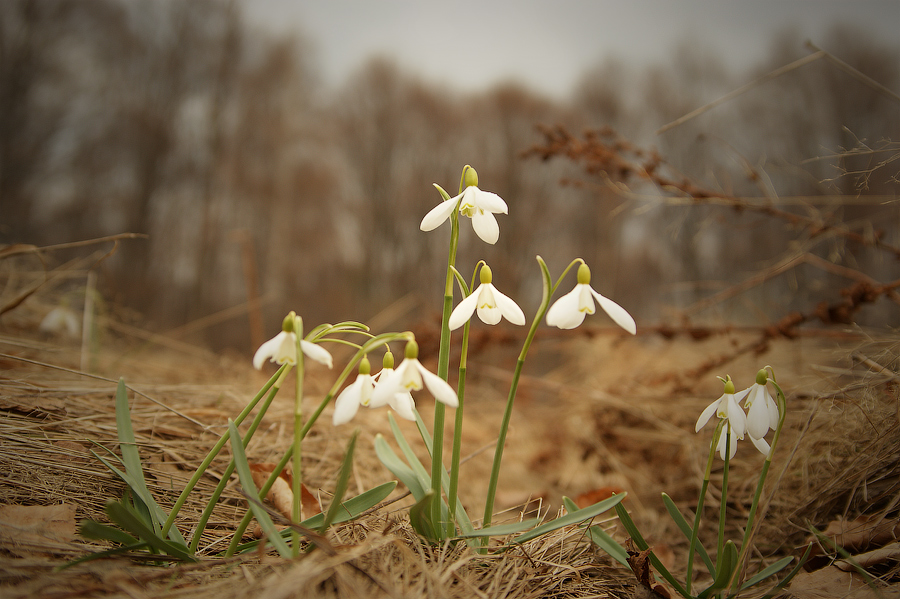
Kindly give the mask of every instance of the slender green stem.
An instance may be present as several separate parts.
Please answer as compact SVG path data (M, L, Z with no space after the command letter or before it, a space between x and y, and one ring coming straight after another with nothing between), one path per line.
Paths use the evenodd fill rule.
M717 444L722 431L724 421L720 421L714 433L710 448L706 467L698 501L689 546L688 559L686 573L686 589L689 595L692 587L692 582L693 566L699 530L706 494L711 476L711 472L716 450Z
M201 515L194 533L190 547L191 553L196 552L203 532L209 519L235 468L235 463L232 459L223 474ZM272 388L242 439L244 448L246 448L279 390L283 376Z
M451 333L449 327L449 319L452 311L454 270L459 238L459 216L458 209L454 209L451 215L451 236L448 257L448 263L445 281L442 314L441 331L437 375L446 382L449 378L449 360ZM443 403L435 401L431 476L434 499L431 507L432 521L437 528L438 538L442 538L446 527L441 521L442 516L441 501L442 492L441 485L443 438L445 422L445 407ZM460 194L464 184L465 168L460 185ZM452 527L452 522L447 524Z
M296 335L296 355L297 360L294 414L292 467L293 497L291 518L293 522L301 522L302 478L302 441L305 436L302 432L303 428L302 409L304 374L304 355L302 351L301 342L303 336L302 321L298 316L295 320L294 328ZM299 532L292 528L292 554L295 558L299 556Z
M720 506L717 551L716 558L717 569L721 567L724 563L724 534L726 515L727 493L730 459L730 444L732 432L730 422L726 424L726 438L723 474Z
M573 260L562 273L556 283L552 283L548 269L542 258L537 256L543 279L543 293L542 300L522 347L513 376L503 417L494 456L487 494L482 527L487 528L491 523L505 442L518 385L524 363L539 326L549 308L550 299L562 280L573 266L582 262L580 259Z
M773 437L772 443L762 468L749 513L736 570L729 584L730 589L740 580L736 578L739 573L742 577L746 566L745 562L749 553L749 548L759 503L766 478L771 465L771 461L783 427L786 413L786 404L785 397L779 386L775 382L779 411L779 421Z
M459 371L459 376L457 393L459 405L456 410L454 428L454 434L452 450L450 477L450 483L448 497L449 510L451 522L455 522L457 504L459 472L461 451L461 442L463 423L465 384L467 368L467 353L469 336L470 322L464 324Z
M174 504L167 519L163 525L161 533L162 537L166 536L189 495L214 459L228 441L230 432L226 431L216 443L201 463ZM235 425L239 425L249 414L257 404L282 376L286 375L287 371L291 366L285 363L279 369L260 390L235 419Z
M403 333L386 333L367 340L348 363L320 404L306 422L300 432L301 441L306 436L321 414L337 393L348 377L356 368L359 361L364 355L380 346L395 341L411 339L411 333L405 332ZM291 459L293 454L293 447L290 447L285 453L259 491L260 497L265 497L278 477L280 473ZM239 524L225 554L226 558L232 556L236 550L252 518L252 512L248 510Z

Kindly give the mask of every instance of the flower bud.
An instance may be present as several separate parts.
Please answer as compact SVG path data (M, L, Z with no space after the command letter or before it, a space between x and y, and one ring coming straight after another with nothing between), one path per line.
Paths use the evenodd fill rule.
M478 178L477 173L474 168L468 165L464 168L465 172L464 177L464 186L466 187L473 186L477 187L478 183Z
M409 360L417 359L419 350L417 342L411 339L407 344L405 350L405 359L411 359Z
M768 373L764 368L758 371L756 378L756 383L760 385L766 385L768 378Z
M394 365L394 358L392 352L388 351L384 354L383 361L383 368L388 369L393 369Z
M492 284L492 272L490 267L486 264L484 264L481 269L480 274L480 280L482 284Z
M726 379L724 382L724 393L733 395L736 391L735 386L729 375L726 375Z
M296 313L292 310L284 319L282 325L282 331L286 333L290 333L294 332L294 326L296 317Z
M590 268L583 262L579 267L577 273L577 283L589 285L590 284L591 276Z
M364 356L360 362L359 367L359 375L369 375L371 372L371 366L368 358Z

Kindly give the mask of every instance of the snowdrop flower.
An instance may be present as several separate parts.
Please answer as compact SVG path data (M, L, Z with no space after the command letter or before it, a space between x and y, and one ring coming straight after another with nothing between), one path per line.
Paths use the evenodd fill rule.
M555 326L561 329L574 329L582 323L586 314L593 314L595 310L594 299L611 318L616 324L632 334L636 334L636 325L632 317L619 305L595 291L590 285L591 272L588 266L582 262L577 272L577 284L573 290L560 298L549 308L546 319L548 325Z
M374 389L374 380L370 373L371 367L367 358L363 357L360 363L358 378L343 390L338 396L335 403L335 410L333 416L333 422L335 426L349 422L355 415L360 405L369 406Z
M450 217L458 203L460 214L470 217L476 234L484 241L490 244L495 244L499 238L499 226L494 215L498 213L508 214L508 207L504 200L496 194L480 190L477 186L478 182L477 173L473 168L466 165L464 179L466 187L462 193L439 204L426 214L420 225L420 231L430 231L436 228Z
M778 406L767 390L768 373L764 369L757 372L756 382L744 392L748 393L743 407L748 408L747 417L747 431L751 438L760 440L768 433L769 429L776 430L780 417Z
M497 290L492 284L492 272L489 266L485 264L481 267L480 276L481 284L477 289L461 302L452 312L449 321L449 330L455 330L467 322L476 310L479 318L485 323L491 325L497 324L503 316L510 322L517 325L525 325L525 315L516 303L510 298Z
M61 305L51 309L41 322L39 326L40 331L53 334L59 334L64 333L70 337L77 338L80 334L81 325L79 315L66 305Z
M702 429L715 413L719 419L727 420L731 430L731 439L729 457L733 457L735 453L738 439L743 439L746 428L746 417L738 402L748 393L749 389L736 393L734 384L729 376L723 380L725 386L723 395L704 409L695 426L695 433ZM725 445L726 431L723 430L717 446L717 450L722 458L725 459Z
M403 391L389 396L385 396L374 399L369 403L369 407L374 408L380 407L386 404L390 406L397 414L405 419L412 421L416 421L415 408L415 404L410 391ZM373 376L373 380L379 381L388 379L394 371L394 361L393 354L388 350L383 357L383 368L380 372Z
M448 383L422 366L418 359L418 344L414 341L409 341L406 347L404 360L392 373L381 377L373 395L371 403L378 406L397 400L396 395L402 393L406 393L426 387L437 400L453 408L458 407L457 394Z
M297 363L296 344L297 339L294 329L294 321L297 315L292 311L284 319L281 332L273 338L262 344L254 355L253 362L254 367L259 370L267 358L271 361L280 364L287 363L293 365ZM305 340L300 340L301 348L306 356L332 369L332 356L328 351L316 344Z

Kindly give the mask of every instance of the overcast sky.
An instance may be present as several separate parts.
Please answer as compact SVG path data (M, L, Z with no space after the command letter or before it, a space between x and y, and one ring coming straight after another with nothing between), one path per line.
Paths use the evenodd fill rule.
M252 22L279 33L298 32L311 41L316 53L315 64L328 85L340 84L373 53L395 58L402 67L428 80L464 91L480 90L501 79L515 79L556 98L566 96L584 70L613 54L636 66L662 62L677 43L692 39L738 69L761 61L775 33L790 27L797 29L800 44L804 39L821 40L833 23L840 22L856 25L877 40L897 47L900 28L900 0L474 0L436 2L429 0L244 0L245 12Z

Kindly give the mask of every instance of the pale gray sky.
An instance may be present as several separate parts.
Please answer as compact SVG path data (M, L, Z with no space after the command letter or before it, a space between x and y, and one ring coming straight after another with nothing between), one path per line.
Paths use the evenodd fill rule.
M585 69L612 54L636 66L663 61L676 44L691 38L736 68L748 67L763 58L774 33L793 26L801 39L819 40L836 21L856 25L880 41L896 45L900 22L900 0L471 0L438 2L430 0L244 0L243 6L251 21L279 33L297 31L314 43L316 64L328 85L339 85L373 53L395 58L402 67L428 80L466 91L480 90L501 79L516 79L541 92L556 97L566 96Z

